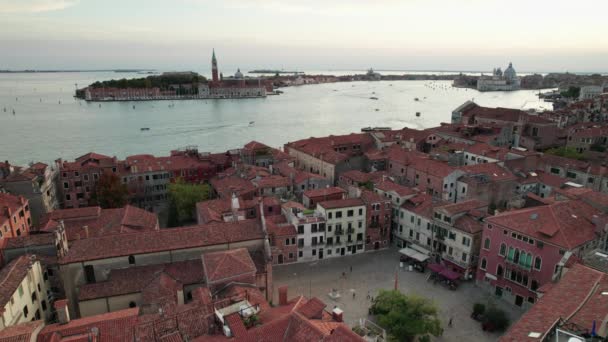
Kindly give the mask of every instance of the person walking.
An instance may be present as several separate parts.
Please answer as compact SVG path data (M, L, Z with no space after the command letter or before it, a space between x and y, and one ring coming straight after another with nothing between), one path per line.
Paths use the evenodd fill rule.
M350 266L350 273L352 273L352 266Z
M452 327L453 325L453 319L451 316L448 323L448 327Z
M355 299L356 292L353 292L352 295L353 299Z

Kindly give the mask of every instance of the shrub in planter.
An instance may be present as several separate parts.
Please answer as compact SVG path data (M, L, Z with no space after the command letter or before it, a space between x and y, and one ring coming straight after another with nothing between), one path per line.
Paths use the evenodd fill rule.
M484 304L480 303L475 303L473 307L473 312L471 316L473 319L478 320L482 317L486 310L486 308Z
M502 331L506 330L510 323L506 312L500 309L496 308L490 308L485 312L482 326L484 330L493 331Z

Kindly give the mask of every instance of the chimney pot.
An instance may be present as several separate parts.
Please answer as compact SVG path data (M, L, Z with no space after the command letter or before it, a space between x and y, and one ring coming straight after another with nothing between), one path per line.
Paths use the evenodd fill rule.
M343 322L343 310L340 310L342 309L335 307L332 311L332 318L337 322Z
M66 299L62 299L54 302L54 306L57 313L57 317L60 324L66 324L70 322L70 318L68 306L68 300Z

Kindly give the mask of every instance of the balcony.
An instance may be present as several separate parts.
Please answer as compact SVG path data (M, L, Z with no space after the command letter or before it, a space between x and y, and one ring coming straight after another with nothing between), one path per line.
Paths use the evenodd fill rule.
M368 227L371 228L377 228L381 227L380 223L378 222L380 221L372 221L369 225Z
M335 231L335 235L344 235L344 230L342 229L336 229Z
M355 232L354 228L348 228L347 230L347 234L353 234Z
M530 264L522 264L520 258L519 262L516 262L512 259L514 258L509 258L508 256L506 257L505 258L505 262L510 265L514 266L522 270L530 272L532 269L532 265Z

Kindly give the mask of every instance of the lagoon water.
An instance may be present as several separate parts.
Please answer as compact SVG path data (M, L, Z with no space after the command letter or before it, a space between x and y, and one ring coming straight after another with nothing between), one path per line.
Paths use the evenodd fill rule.
M284 94L258 99L160 101L89 103L73 98L75 86L82 87L97 80L137 77L142 75L109 72L27 73L0 74L0 161L9 160L15 164L25 164L31 161L51 162L57 158L71 159L91 151L123 158L127 155L145 153L168 156L170 150L191 145L197 145L199 150L217 152L239 147L253 139L278 148L286 142L313 136L359 132L362 127L377 126L424 128L431 127L450 120L451 111L464 102L472 99L480 105L518 108L550 109L550 104L538 100L536 91L494 92L481 93L474 90L453 88L450 81L393 81L338 83L282 88ZM141 127L149 127L150 131L140 131Z

